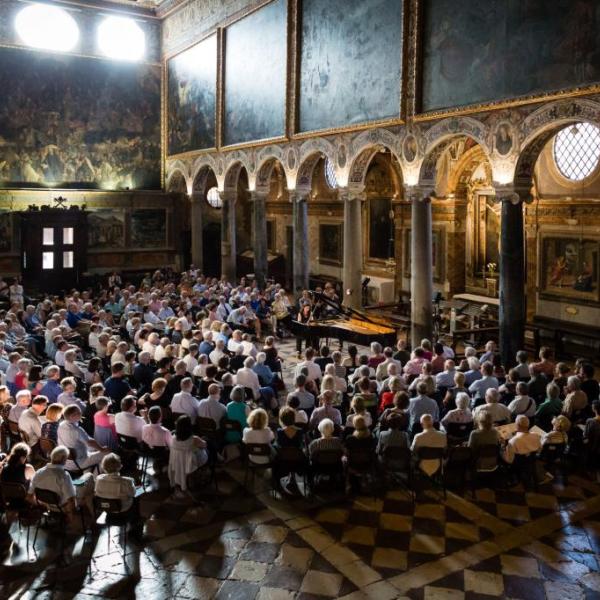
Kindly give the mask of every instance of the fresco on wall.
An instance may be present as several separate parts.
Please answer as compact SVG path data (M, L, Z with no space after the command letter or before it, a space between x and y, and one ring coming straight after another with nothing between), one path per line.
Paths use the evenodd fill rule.
M224 144L228 145L278 137L285 134L287 27L286 0L276 0L228 27L225 36L224 113Z
M483 3L478 0L462 0L458 11L456 0L424 0L423 68L423 83L422 106L424 111L455 107L575 87L600 81L600 11L596 0L489 0Z
M543 238L541 249L541 292L543 296L568 301L600 301L599 283L600 273L600 240L556 236Z
M171 155L201 149L213 148L216 144L216 96L217 74L217 36L212 35L168 61L168 153Z
M131 237L131 247L147 248L164 247L167 245L167 219L166 210L162 209L137 209L132 211L130 215Z
M125 244L125 212L111 209L102 209L100 210L92 211L88 213L88 246L90 249L109 248L122 248Z
M304 0L302 4L301 49L299 85L299 131L303 132L340 127L395 117L399 115L401 77L402 31L403 25L402 4L401 0L373 0L369 2L362 0Z
M319 262L336 266L342 265L343 245L343 226L340 222L339 224L319 224Z
M159 189L161 184L160 67L7 48L0 48L0 90L11 90L0 101L0 187L55 187L117 189Z

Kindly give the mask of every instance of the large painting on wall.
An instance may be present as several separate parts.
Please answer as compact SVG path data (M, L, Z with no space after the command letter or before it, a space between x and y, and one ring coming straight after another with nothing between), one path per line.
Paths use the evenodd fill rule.
M141 248L160 248L167 246L167 219L166 210L162 209L137 209L130 212L131 246Z
M299 133L350 126L399 116L402 70L403 0L326 0L303 0L301 18L301 39L299 85Z
M107 209L101 209L94 211L90 211L88 215L88 248L93 249L112 248L122 248L125 244L125 214L123 210Z
M343 224L338 223L334 224L319 224L319 262L325 264L336 266L341 266L342 262L343 248Z
M394 223L390 218L390 211L392 211L392 199L378 197L368 199L368 214L369 218L368 241L368 246L369 250L368 257L381 260L393 259L395 255L394 245L394 240L395 228Z
M424 9L423 48L423 79L422 108L424 112L528 95L533 95L600 82L600 11L596 0L556 0L549 2L542 0L462 0L458 11L456 0L422 0Z
M216 98L217 76L217 35L212 35L199 43L170 59L167 64L168 126L168 155L216 147Z
M224 107L223 140L225 145L230 145L278 137L285 135L287 28L287 17L286 0L275 0L228 27L225 34Z
M0 105L0 187L53 187L117 189L159 189L161 185L160 67L9 48L0 48L0 89L5 90Z
M542 239L540 250L541 254L538 264L540 265L540 290L543 297L569 301L600 302L600 240L588 238L560 237L547 237Z

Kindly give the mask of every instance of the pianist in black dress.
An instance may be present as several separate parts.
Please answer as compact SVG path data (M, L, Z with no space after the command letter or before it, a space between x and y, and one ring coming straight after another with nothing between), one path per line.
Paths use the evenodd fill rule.
M302 342L305 341L305 347L311 346L312 340L309 325L308 325L312 318L312 307L308 304L303 304L300 309L297 316L297 321L300 327L296 336L296 349L298 353L302 353Z

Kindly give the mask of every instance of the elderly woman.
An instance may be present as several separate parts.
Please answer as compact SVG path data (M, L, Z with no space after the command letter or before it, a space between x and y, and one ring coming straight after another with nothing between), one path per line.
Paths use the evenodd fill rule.
M470 398L466 392L459 392L456 397L456 404L457 408L450 411L444 416L441 422L444 426L450 423L468 423L473 422L473 416L469 408Z
M344 447L340 438L334 437L335 424L330 418L325 418L319 422L318 429L321 435L321 437L311 442L308 449L310 458L313 459L322 451L338 450L344 452Z
M102 474L97 477L95 484L95 496L105 499L121 500L121 513L127 512L136 506L134 503L135 497L135 483L133 478L120 475L122 465L120 457L117 454L109 453L103 459L101 463L101 468Z
M406 387L402 377L394 376L388 379L389 385L389 391L384 391L381 395L379 406L379 412L382 413L387 409L393 406L394 397L400 392L407 388Z
M485 410L479 412L476 420L477 428L471 432L468 442L468 446L476 455L479 448L483 446L499 446L500 442L500 436L498 432L494 427L494 423L492 414ZM489 459L479 459L478 464L478 470L494 469L497 464L497 459L493 457Z
M581 379L577 376L570 376L567 380L567 384L565 387L566 396L563 405L563 414L571 419L575 413L585 409L588 403L587 395L581 389Z

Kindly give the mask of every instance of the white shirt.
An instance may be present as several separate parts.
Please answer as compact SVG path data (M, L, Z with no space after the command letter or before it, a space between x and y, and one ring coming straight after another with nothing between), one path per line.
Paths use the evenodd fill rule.
M307 381L314 381L322 379L322 373L320 368L314 361L310 360L311 361L305 360L305 361L298 363L295 370L295 377L298 377L300 375L303 368L306 367L308 371Z
M514 460L515 455L523 455L530 454L534 452L538 452L541 448L541 437L535 433L525 432L517 432L508 442L504 456L505 460L511 464Z
M272 430L268 428L259 430L248 428L243 429L243 442L247 444L269 444L273 441L274 437ZM262 456L254 457L250 456L249 459L256 463L266 463L270 461L270 457L266 456Z
M133 479L129 477L124 477L118 474L102 474L97 477L95 484L95 496L108 499L116 499L121 500L121 512L125 512L132 506L135 495L135 484Z
M142 441L151 447L161 447L170 446L172 442L172 436L171 432L160 424L147 424L143 426L142 435Z
M222 419L227 415L227 408L219 402L220 396L208 396L208 397L200 401L198 406L197 413L199 417L207 418L211 418L215 423L218 428Z
M186 372L192 374L193 374L195 370L198 365L198 360L192 354L188 354L182 359L186 364Z
M59 425L57 432L57 437L58 445L63 445L70 449L74 450L77 461L82 463L88 456L88 442L90 438L86 431L77 424L66 421L62 421ZM68 461L67 466L69 466L70 461Z
M214 350L210 352L209 357L210 362L216 366L218 362L221 357L225 355L224 351L221 349L215 348Z
M243 348L242 342L241 341L239 342L235 340L233 339L234 338L230 339L227 345L227 347L228 351L236 355L238 348Z
M148 352L153 360L157 349L157 345L153 344L153 343L146 340L143 344L142 347L141 351L144 352Z
M31 407L23 412L19 418L18 423L18 428L27 435L30 447L36 444L41 436L41 427L42 423L36 411Z
M129 412L125 411L120 411L115 416L115 426L117 434L136 438L138 442L142 440L142 433L145 423L144 419Z
M256 373L251 369L244 367L237 371L235 378L235 384L252 389L254 399L258 399L260 395L260 385L258 377Z
M173 413L184 413L189 416L193 425L196 421L199 403L197 399L188 392L181 391L173 396L170 406Z
M509 409L505 405L498 403L487 403L477 407L473 414L474 419L478 418L479 413L483 411L490 413L494 422L505 421L510 422L512 415Z
M30 489L35 490L35 488L51 491L58 494L61 507L70 499L76 497L76 491L71 477L65 469L63 465L48 464L40 469L35 473L31 482Z
M230 305L226 303L219 303L216 309L216 315L219 321L225 322L229 314L231 313L232 309Z

